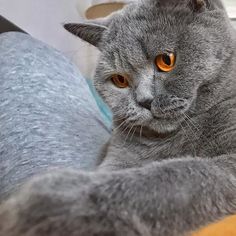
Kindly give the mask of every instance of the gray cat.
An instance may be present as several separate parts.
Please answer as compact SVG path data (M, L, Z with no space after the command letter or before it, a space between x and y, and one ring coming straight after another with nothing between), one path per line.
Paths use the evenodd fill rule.
M123 10L103 20L80 24L66 24L64 28L100 49L101 54L99 59L94 82L98 91L110 107L114 114L114 128L113 135L103 151L97 171L88 173L64 170L38 177L32 181L2 206L0 213L0 236L138 236L175 236L186 235L210 223L236 213L236 40L236 36L221 2L217 0L146 0L129 5Z

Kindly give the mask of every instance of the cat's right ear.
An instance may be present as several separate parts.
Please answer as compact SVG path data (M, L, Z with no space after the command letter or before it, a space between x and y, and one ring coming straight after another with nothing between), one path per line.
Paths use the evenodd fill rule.
M78 37L94 46L99 48L99 45L101 41L103 35L113 20L114 19L119 16L122 10L121 10L114 12L106 17L102 18L99 18L81 23L70 23L64 24L64 28L70 32Z
M64 24L64 28L73 34L85 41L96 47L99 47L99 44L105 31L108 29L106 25L100 24L99 24L96 22L90 21L92 22L87 21L89 22L81 23L70 23Z

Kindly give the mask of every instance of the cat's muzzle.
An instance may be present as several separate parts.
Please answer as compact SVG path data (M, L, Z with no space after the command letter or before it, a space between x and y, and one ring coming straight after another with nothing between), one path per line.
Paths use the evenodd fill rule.
M189 104L187 100L182 98L179 98L175 96L167 95L160 95L156 97L152 103L151 110L152 113L155 118L162 119L167 119L176 118L183 115L188 109L189 108Z

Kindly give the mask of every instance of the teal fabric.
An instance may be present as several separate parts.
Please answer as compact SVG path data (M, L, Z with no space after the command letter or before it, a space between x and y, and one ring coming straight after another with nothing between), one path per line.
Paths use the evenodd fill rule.
M112 114L109 108L104 102L100 96L99 96L94 87L92 81L88 79L87 82L92 93L95 99L100 110L105 123L109 128L111 128L112 122Z

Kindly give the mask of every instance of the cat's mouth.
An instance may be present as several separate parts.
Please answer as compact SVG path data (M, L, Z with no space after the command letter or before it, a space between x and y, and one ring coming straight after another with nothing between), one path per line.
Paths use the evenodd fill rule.
M151 112L153 116L156 120L163 120L170 121L178 119L183 116L185 112L189 109L189 103L187 99L180 98L173 96L161 96L153 102L151 108Z
M156 120L160 120L173 121L177 120L183 117L186 112L188 111L189 107L187 103L183 104L181 104L177 106L176 105L172 105L167 107L162 108L158 107L155 107L151 109L151 112L153 116Z
M167 106L152 106L151 111L150 109L151 117L153 117L149 121L147 125L150 128L155 131L155 132L164 134L167 133L172 132L178 129L182 121L185 120L187 111L188 111L190 106L188 102L185 100L180 101L182 102L168 104Z

